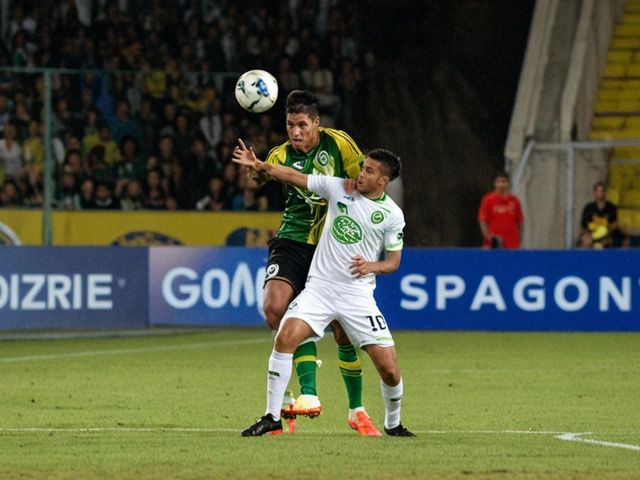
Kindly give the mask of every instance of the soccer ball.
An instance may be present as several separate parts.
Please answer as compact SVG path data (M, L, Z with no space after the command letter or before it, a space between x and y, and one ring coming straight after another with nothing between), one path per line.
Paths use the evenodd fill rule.
M269 110L276 102L278 95L278 85L277 81L273 75L266 71L257 69L248 71L241 75L236 84L235 92L236 98L240 105L246 110L253 113L260 113Z

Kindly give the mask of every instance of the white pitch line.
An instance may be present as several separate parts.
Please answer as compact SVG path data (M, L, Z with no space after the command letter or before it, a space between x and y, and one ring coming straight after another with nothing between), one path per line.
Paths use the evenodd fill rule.
M627 449L632 450L640 451L640 446L636 445L613 442L603 441L598 440L581 438L582 435L593 435L589 432L584 432L582 433L565 433L555 437L561 440L581 442L586 443L610 447Z
M92 427L70 428L42 427L6 428L0 427L0 432L38 432L53 433L57 432L64 433L86 433L91 432L95 433L106 432L139 432L143 433L148 432L238 432L242 429L220 428L175 427ZM497 435L501 434L520 435L526 434L549 435L559 435L564 432L550 431L533 431L527 430L519 431L515 430L493 431L481 430L483 431L429 430L423 431L415 430L413 431L418 434L438 435L455 434L484 435ZM350 430L343 430L311 429L300 433L313 434L338 435Z
M139 432L143 433L148 432L231 432L240 431L240 429L206 428L190 428L182 427L164 428L160 427L156 428L144 427L135 428L131 427L77 428L60 428L33 427L29 428L0 428L0 432L23 432L27 433L32 432L57 433L89 433L112 432Z
M163 427L120 427L54 428L41 427L5 428L0 427L0 433L116 433L120 432L133 433L169 433L173 432L180 433L239 433L241 428L229 428ZM466 431L460 430L428 430L424 431L414 430L415 434L428 435L446 435L457 434L480 435L552 435L559 440L574 441L608 447L628 449L629 450L640 451L640 446L634 445L581 438L582 435L591 435L595 433L587 432L578 433L551 431L514 430L470 430ZM299 431L295 434L299 436L324 435L343 435L347 430L315 430Z
M97 350L56 354L36 355L32 356L0 358L0 363L6 363L43 360L103 355L110 355L164 351L203 348L215 346L229 346L245 344L273 342L273 339L252 339L250 340L244 340L220 342L214 342L194 344L152 347L128 349L110 350Z

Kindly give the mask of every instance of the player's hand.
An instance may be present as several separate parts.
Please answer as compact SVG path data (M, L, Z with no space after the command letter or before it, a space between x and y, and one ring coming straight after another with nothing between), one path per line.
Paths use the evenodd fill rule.
M355 179L347 178L344 182L343 187L346 193L350 195L356 190L356 186L357 182Z
M365 275L372 273L370 266L370 262L367 262L361 255L357 255L352 257L353 262L350 266L350 271L352 275L356 276L356 278L360 278Z
M257 158L252 148L253 147L247 148L242 139L238 139L239 145L235 147L232 157L232 161L244 167L247 167L259 170L259 165L261 162Z

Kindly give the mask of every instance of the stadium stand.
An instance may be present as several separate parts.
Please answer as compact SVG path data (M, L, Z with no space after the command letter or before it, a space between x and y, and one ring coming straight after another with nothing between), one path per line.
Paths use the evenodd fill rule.
M602 81L600 85L592 124L591 139L636 139L640 137L640 0L627 0L621 20L615 27L612 41L607 57L607 62ZM620 225L628 231L637 234L640 230L640 146L619 146L611 149L608 171L608 199L619 206L618 212Z
M44 88L42 75L12 71L10 67L46 67L58 70L53 82L52 124L55 129L56 160L54 171L57 184L72 169L77 192L86 179L117 182L123 175L120 162L130 147L131 165L126 177L143 182L147 196L146 172L160 170L165 197L174 201L164 202L162 208L195 209L198 202L188 190L188 163L194 139L205 138L207 154L217 166L209 170L224 181L222 173L230 159L228 154L229 136L244 138L249 145L259 145L262 154L285 138L283 112L280 105L260 117L243 111L235 102L233 91L237 75L249 68L267 68L279 78L282 58L296 75L301 74L308 53L317 52L334 79L335 94L345 106L354 104L353 77L361 78L361 55L356 34L361 20L352 2L283 3L281 8L266 8L264 2L245 1L241 10L232 2L175 2L164 0L151 2L129 1L124 11L117 0L83 3L80 10L67 1L15 2L0 49L0 75L0 149L9 160L0 164L0 186L9 183L18 190L19 206L41 208L43 200L43 154ZM70 149L82 151L82 168L72 168L63 160ZM264 193L273 197L264 203L271 209L281 208L280 190L269 188ZM347 128L352 114L347 107L346 114L330 120L340 128ZM158 208L152 199L146 198L142 208ZM242 191L239 184L224 186L227 191ZM4 204L0 196L0 207L16 207L16 200ZM121 181L117 192L127 191ZM231 210L234 199L224 204Z

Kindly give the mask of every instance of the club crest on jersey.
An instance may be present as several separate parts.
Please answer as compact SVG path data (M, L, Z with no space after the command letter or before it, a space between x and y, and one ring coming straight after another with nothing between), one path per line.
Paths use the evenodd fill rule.
M372 213L370 219L371 217L371 222L374 224L378 224L382 222L383 221L385 217L384 213L378 210Z
M361 226L351 218L347 216L339 216L334 221L331 230L332 235L339 243L346 244L354 244L362 240L363 236L363 232Z
M318 153L315 159L315 162L321 167L325 167L329 164L330 158L329 154L325 151L323 150Z
M266 279L269 279L275 276L279 271L279 265L277 264L272 264L268 266L266 273Z

